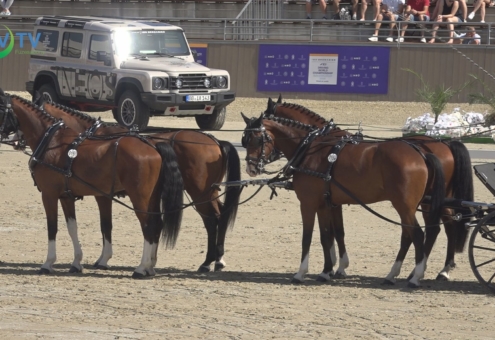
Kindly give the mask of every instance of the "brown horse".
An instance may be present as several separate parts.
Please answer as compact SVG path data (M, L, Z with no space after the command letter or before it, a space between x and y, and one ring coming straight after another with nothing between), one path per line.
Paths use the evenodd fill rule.
M441 161L446 183L446 196L467 201L473 201L474 197L473 180L469 152L463 143L456 141L442 141L426 136L401 137L421 148L423 152L433 153ZM462 209L444 208L442 219L444 223L448 242L445 266L437 276L437 280L448 280L450 271L455 267L454 257L456 252L462 252L469 233L464 224L470 219L453 220L453 215L467 213ZM297 120L303 123L314 125L320 128L332 123L314 112L302 106L296 104L282 103L281 94L276 103L269 98L265 115L272 115ZM343 238L339 240L339 236L343 237L343 226L337 225L335 230L337 242L339 246L340 264L336 274L336 278L348 264L348 259ZM428 259L440 229L439 225L433 225L425 229L425 255ZM399 274L401 266L410 244L403 243L394 265L394 271L389 274L388 279L392 283ZM422 205L423 215L426 225L432 224L428 213L424 212L428 206ZM342 130L342 136L349 133Z
M34 151L29 163L32 176L41 194L47 220L48 236L48 253L46 262L42 265L40 273L51 273L56 259L56 245L58 202L60 200L74 248L74 259L70 272L82 272L82 252L77 235L77 225L75 215L75 199L85 196L105 196L109 198L124 192L128 195L141 226L144 239L144 245L141 263L134 271L133 277L138 278L154 274L154 261L157 247L161 234L168 246L174 246L179 232L182 217L183 197L183 182L173 150L167 143L157 143L154 147L136 135L106 138L86 138L75 131L65 126L62 121L55 118L40 110L25 99L9 96L0 90L0 133L4 136L21 131L28 146Z
M225 267L224 254L224 246L227 229L232 228L236 217L240 192L240 187L227 187L223 203L220 198L219 188L212 185L221 182L225 175L228 182L240 180L240 162L237 151L232 144L226 141L219 141L212 136L198 131L182 130L149 135L149 142L154 145L159 142L166 142L172 146L177 156L179 167L184 180L184 188L194 202L195 209L201 216L208 235L208 247L205 261L200 265L198 272L209 272L211 263L215 262L215 270L221 270ZM127 135L130 130L114 123L104 123L80 111L74 110L58 104L43 103L42 107L49 114L64 121L66 125L80 133L90 131L96 136L119 135ZM96 267L106 269L108 260L112 257L111 235L112 231L112 201L106 197L101 196L96 198L100 210L101 230L103 238L103 247L101 256L95 264Z
M292 176L294 190L300 202L303 225L302 255L299 272L293 277L293 282L301 282L308 270L309 251L316 214L317 214L326 263L332 261L329 254L330 240L326 235L332 231L332 210L327 205L358 204L368 204L386 200L390 201L400 216L403 233L402 242L409 238L414 245L416 265L413 277L409 281L409 286L418 287L425 271L424 234L415 217L415 213L426 191L431 192L430 218L438 223L445 193L444 179L440 163L433 154L423 154L409 144L402 141L364 142L334 136L332 131L315 134L314 126L306 125L296 121L275 117L266 117L262 115L258 118L249 119L243 115L246 125L242 141L247 150L247 173L251 176L257 176L263 169L260 165L275 148L283 152L289 160L285 173ZM330 271L331 267L323 269Z

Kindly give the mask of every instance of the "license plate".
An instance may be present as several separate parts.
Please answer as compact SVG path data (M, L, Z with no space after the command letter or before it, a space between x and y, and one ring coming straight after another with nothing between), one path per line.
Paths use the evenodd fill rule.
M210 101L211 99L211 95L187 95L186 98L186 102L195 102L206 101Z

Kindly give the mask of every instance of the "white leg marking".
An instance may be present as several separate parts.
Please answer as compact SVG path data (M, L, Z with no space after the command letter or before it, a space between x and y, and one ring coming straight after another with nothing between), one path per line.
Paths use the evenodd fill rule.
M349 264L349 259L347 253L344 253L343 257L339 260L339 267L337 270L337 274L339 274L345 277L346 275L345 269L348 268Z
M414 275L410 281L409 282L417 286L420 286L420 281L424 276L425 271L426 267L426 262L427 260L426 255L419 264L417 264L414 271Z
M224 266L225 268L226 264L226 263L223 257L223 256L217 261L216 262L217 265L220 264Z
M56 242L57 241L53 240L48 242L48 252L46 260L46 262L40 267L46 269L52 272L54 271L52 267L52 266L56 261Z
M307 274L309 267L309 254L307 254L303 261L301 263L300 268L298 272L294 277L294 279L301 281L301 282L305 280L304 279L305 274Z
M158 243L153 243L152 248L151 258L152 264L153 269L156 265L157 261L157 259Z
M135 270L135 272L144 275L142 276L146 276L152 268L152 260L151 260L153 245L149 243L149 242L145 240L144 242L143 249L143 253L141 263Z
M331 247L330 250L330 255L333 266L335 266L337 262L337 256L336 251L335 242L334 242Z
M327 274L327 273L322 272L319 274L319 278L320 277L324 279L326 280L324 281L330 281L331 278L333 274L333 270L332 272Z
M97 262L98 262L98 265L107 268L109 268L108 261L112 258L113 254L113 250L112 243L104 238L104 242L101 255Z
M450 273L455 267L455 266L452 262L448 264L441 270L443 271L440 271L439 275L443 276L448 279L450 279Z
M69 218L67 221L67 228L73 244L74 252L74 260L72 264L77 269L82 271L82 267L81 263L83 255L82 249L78 238L78 231L77 222L74 218Z
M392 267L391 271L390 272L386 277L385 279L391 282L394 282L394 284L396 280L395 278L400 274L402 263L402 261L396 261Z

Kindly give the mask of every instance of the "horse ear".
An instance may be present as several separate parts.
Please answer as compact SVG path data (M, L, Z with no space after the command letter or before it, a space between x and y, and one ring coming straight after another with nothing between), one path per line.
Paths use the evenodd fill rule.
M280 92L277 102L277 104L281 104L282 102L282 96Z
M273 106L273 101L269 96L268 101L267 108L266 112L269 114L271 109Z
M264 115L265 114L261 113L260 117L255 120L252 126L255 127L260 127L262 124L262 122Z
M33 95L32 102L37 105L41 107L44 103L43 98L40 93L40 92L36 90Z
M251 120L247 117L241 112L241 116L242 116L246 124L248 125L250 121Z

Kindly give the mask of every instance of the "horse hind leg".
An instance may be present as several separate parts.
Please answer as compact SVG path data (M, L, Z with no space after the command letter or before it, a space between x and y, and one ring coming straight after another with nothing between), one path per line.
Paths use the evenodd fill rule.
M334 274L333 265L335 260L335 254L332 258L332 248L335 249L334 242L334 231L332 217L328 212L319 210L318 215L320 234L320 241L322 246L324 257L324 267L322 272L317 276L317 281L321 282L325 282L329 281Z
M423 211L423 216L425 224L425 237L424 244L425 266L425 271L427 267L427 260L428 260L432 250L437 238L440 231L440 225L435 223L430 219L427 211L429 207L428 205L422 205L421 207ZM413 269L406 280L411 280L414 275L415 269ZM449 212L444 209L444 215L447 215ZM445 221L445 217L443 217L442 220Z
M405 257L412 243L409 233L404 229L408 227L402 227L402 231L400 244L400 248L390 272L386 277L382 284L387 285L395 285L396 279L400 274L402 265Z
M214 216L202 215L202 217L207 234L207 250L206 257L204 261L198 269L198 272L210 272L211 263L215 262L216 258L217 236L218 219Z
M95 263L94 268L105 270L109 269L108 261L112 258L113 254L112 241L112 231L113 227L112 220L112 200L106 197L100 196L95 197L95 198L99 208L100 216L100 225L102 236L103 246L101 255Z
M456 227L456 223L463 223L460 221L454 221L451 217L447 217L444 223L445 232L447 237L447 248L445 264L444 268L437 274L436 280L443 281L448 281L450 278L450 273L456 266L454 259L455 255L455 251L456 235L457 231Z

